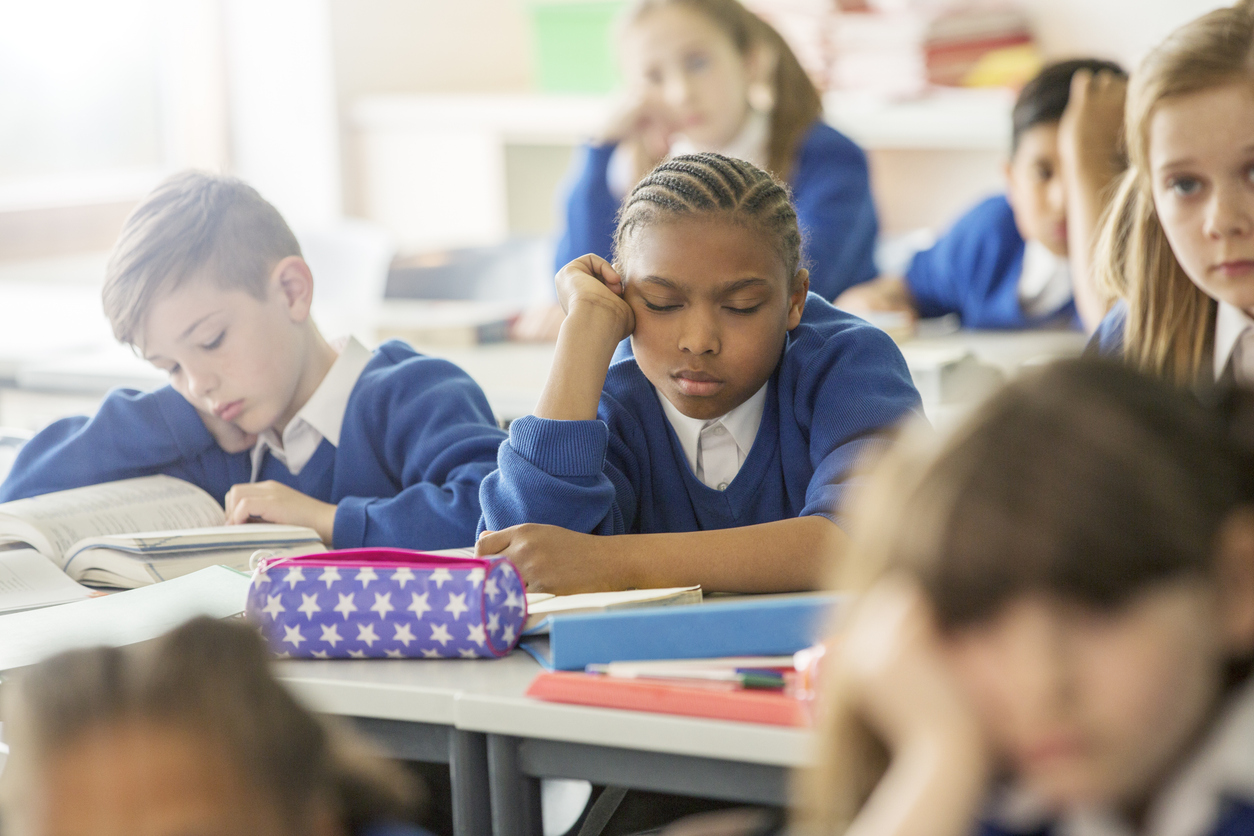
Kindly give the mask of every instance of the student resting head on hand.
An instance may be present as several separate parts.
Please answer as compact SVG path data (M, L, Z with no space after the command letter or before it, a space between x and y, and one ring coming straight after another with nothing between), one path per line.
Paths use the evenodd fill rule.
M10 752L0 783L0 811L7 836L419 836L426 832L405 823L422 796L405 771L375 755L353 732L311 714L274 678L260 637L247 625L200 618L181 626L152 644L71 651L38 664L5 684L3 723Z
M565 228L557 246L555 270L588 252L610 259L618 210L635 185L662 160L685 154L709 151L746 160L790 184L801 230L807 241L811 289L829 301L849 286L875 277L874 250L878 227L865 154L856 144L823 121L821 95L785 41L774 29L737 0L637 0L627 7L616 34L624 88L622 102L598 138L577 153L564 202ZM555 339L562 314L559 308L530 311L516 330L521 338Z
M1186 385L1207 385L1227 375L1246 385L1254 381L1254 219L1254 4L1246 0L1228 8L1218 9L1179 28L1146 57L1130 79L1126 127L1130 166L1114 197L1095 256L1099 280L1110 296L1122 299L1099 328L1096 343L1103 353L1120 354L1139 368Z
M568 592L700 584L708 590L759 591L808 589L820 583L828 538L839 538L840 501L859 457L901 418L921 407L900 351L886 334L809 293L796 214L783 184L750 163L708 153L671 158L636 185L618 217L614 265L592 254L566 264L555 282L565 312L551 371L535 414L515 421L499 455L499 469L483 481L480 554L508 554L533 591ZM614 355L621 340L630 337L631 351Z
M1107 310L1091 283L1089 257L1103 204L1104 191L1123 169L1120 135L1127 75L1116 63L1095 59L1075 59L1049 65L1021 89L1012 112L1011 156L1005 164L1006 194L985 199L957 221L934 246L913 256L904 277L886 276L850 289L836 300L837 306L855 313L898 311L925 318L957 313L964 327L1014 329L1065 324L1079 319L1092 331Z
M117 338L169 375L170 385L153 392L112 390L93 418L75 417L52 423L24 447L0 490L0 501L132 477L165 474L193 482L224 503L229 523L256 521L309 526L338 549L372 545L435 549L463 546L472 542L479 513L478 487L503 437L481 390L464 372L446 361L419 355L402 342L390 341L372 353L351 337L340 351L328 344L310 316L315 283L297 240L277 210L244 182L223 176L187 171L164 182L131 213L110 258L103 293L104 308Z
M1254 833L1254 393L1240 392L1217 408L1202 407L1191 394L1116 363L1076 359L1040 369L1007 386L945 440L909 436L881 462L855 504L856 525L840 587L862 592L845 617L826 671L820 767L807 774L799 832L895 836L1167 834L1201 836Z

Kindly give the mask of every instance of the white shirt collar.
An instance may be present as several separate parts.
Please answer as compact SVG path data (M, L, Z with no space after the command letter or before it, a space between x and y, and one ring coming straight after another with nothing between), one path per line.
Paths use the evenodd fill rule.
M352 391L371 358L371 352L353 337L349 337L339 355L314 392L285 428L281 440L272 427L261 433L252 451L252 482L257 480L267 450L283 462L291 473L298 474L312 457L323 439L338 447L343 420Z
M1214 830L1226 799L1233 798L1249 803L1254 802L1254 682L1253 678L1240 687L1222 708L1218 718L1195 752L1169 781L1152 803L1145 823L1144 836L1205 836ZM1109 810L1087 810L1069 815L1060 820L1055 832L1063 836L1137 836L1134 828L1122 817ZM1012 789L998 801L995 820L1014 829L1034 830L1049 819L1043 807L1024 794Z
M699 443L702 431L708 427L721 423L732 437L740 451L741 459L747 457L756 437L764 411L769 380L750 398L721 417L707 420L688 417L681 412L659 391L655 391L665 415L675 431L691 470L694 474L698 474L698 463Z
M1026 241L1018 289L1018 295L1021 307L1028 318L1041 318L1058 313L1073 296L1071 273L1069 260L1054 253L1041 242L1033 240Z
M1254 325L1254 319L1240 309L1220 300L1217 307L1214 341L1214 380L1219 380L1243 333Z

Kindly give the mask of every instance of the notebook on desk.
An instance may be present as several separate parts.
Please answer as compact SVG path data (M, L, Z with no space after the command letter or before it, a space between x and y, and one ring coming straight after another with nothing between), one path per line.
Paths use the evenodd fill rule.
M736 596L709 599L697 606L649 608L551 616L547 635L526 637L520 645L548 670L583 671L588 665L624 661L749 656L776 656L794 653L817 642L841 596L814 592L788 595Z

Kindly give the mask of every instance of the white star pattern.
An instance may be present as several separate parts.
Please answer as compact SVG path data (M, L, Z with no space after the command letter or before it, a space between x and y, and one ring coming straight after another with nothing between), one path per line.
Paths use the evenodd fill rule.
M449 633L447 626L443 624L437 624L432 627L431 641L440 641L442 646L446 646L453 638Z
M430 580L435 583L436 583L437 587L442 590L443 583L448 582L453 580L452 576L448 569L444 568L438 568L431 573Z
M262 570L259 570L254 573L253 582L256 585L260 585L270 583L271 579L268 573Z
M396 570L393 574L392 579L403 589L406 583L411 582L415 580L415 576L412 570L407 567L403 567Z
M372 647L374 642L380 640L375 632L373 624L365 624L363 625L358 625L359 634L357 640L366 643L368 647Z
M350 592L349 594L338 594L339 602L333 610L342 614L345 621L347 620L350 613L358 611L353 601L353 596Z
M333 583L342 580L342 579L337 567L329 566L324 568L323 572L319 575L318 580L325 582L328 590L330 589Z
M413 634L410 625L406 624L399 624L395 626L395 635L393 640L401 642L407 648L409 643L417 639Z
M288 659L292 658L291 654L286 651L282 651L275 654L277 659Z
M385 655L389 658L399 659L404 658L403 652L399 649L392 650L385 650Z
M303 641L305 640L298 627L294 626L284 626L285 634L284 642L289 643L298 648Z
M449 596L448 604L443 611L451 613L454 619L459 620L461 614L467 611L469 608L466 603L466 593L457 594L452 592Z
M473 586L477 587L484 581L484 572L483 568L476 568L469 570L468 579Z
M502 638L506 645L511 645L515 638L515 627L511 624L506 624L502 633Z
M500 628L500 624L499 613L495 612L491 612L488 617L487 628L489 632L494 633L499 632Z
M281 595L267 595L267 604L261 611L265 613L273 620L280 614L286 611L280 602Z
M297 582L304 581L303 571L301 567L290 567L283 581L289 583L289 589L294 589Z
M440 658L440 653L438 649L432 648L425 648L421 651L424 658Z
M391 592L382 594L375 592L375 603L370 607L371 611L378 612L380 619L385 618L388 613L396 609L390 602Z
M310 655L314 658L321 659L329 659L330 657L327 651L312 650Z
M459 648L459 655L463 658L473 659L478 657L478 655L473 648Z
M331 624L321 626L322 635L321 636L321 641L330 644L332 648L335 648L338 642L343 640L338 631L338 625Z
M366 651L362 650L351 650L351 649L347 651L349 656L356 659L366 659Z
M407 610L415 613L415 619L421 620L424 614L432 609L428 602L429 593L425 592L420 595L417 593L411 593L412 597L412 601Z
M497 597L500 593L497 584L496 579L492 577L487 577L484 585L485 593L491 602L495 603Z
M297 611L304 613L307 620L311 619L313 614L321 612L321 608L317 605L317 593L308 595L301 593L302 604Z
M484 625L480 624L470 624L467 639L474 642L482 648L486 641L486 635Z
M524 601L518 597L511 588L505 600L504 606L510 609L521 609Z
M363 567L356 575L355 580L362 582L362 588L365 589L371 581L378 580L378 576L372 568L368 567Z

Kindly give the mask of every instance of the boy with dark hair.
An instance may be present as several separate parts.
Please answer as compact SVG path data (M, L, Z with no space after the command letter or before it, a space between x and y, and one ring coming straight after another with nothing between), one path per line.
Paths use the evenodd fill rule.
M1113 62L1094 59L1076 59L1049 65L1021 90L1013 110L1011 155L1005 166L1007 193L985 199L957 221L934 246L914 256L904 277L884 276L846 291L835 304L852 312L900 311L923 318L958 313L964 327L1019 329L1079 321L1091 330L1106 311L1088 279L1088 260L1105 187L1118 173L1119 139L1127 74Z
M224 503L230 523L260 521L310 526L335 548L382 545L435 549L471 544L479 515L478 484L495 466L496 451L503 438L480 387L454 364L417 354L405 344L392 340L371 353L353 338L338 350L326 341L310 317L314 281L295 238L278 212L249 186L232 178L188 171L166 180L130 216L110 259L102 296L116 336L169 375L170 385L150 393L119 389L110 393L95 416L67 418L50 425L25 446L0 490L0 501L137 476L165 474L191 481Z

